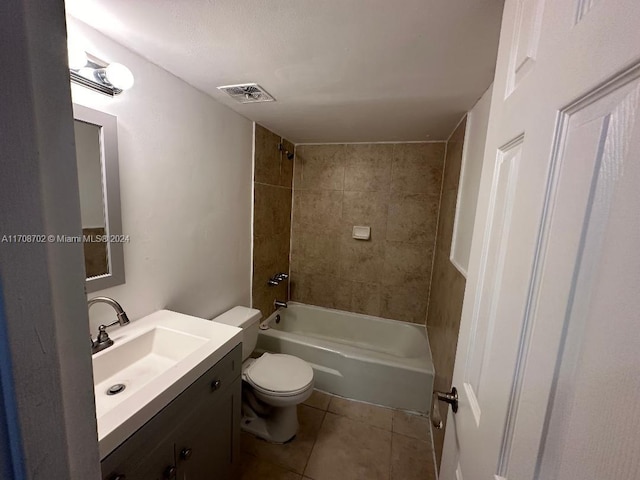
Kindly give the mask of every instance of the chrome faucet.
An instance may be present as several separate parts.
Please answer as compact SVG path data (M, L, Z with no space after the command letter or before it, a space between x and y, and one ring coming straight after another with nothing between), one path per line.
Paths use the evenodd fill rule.
M274 305L275 309L281 308L285 308L286 309L288 307L287 302L280 301L276 299L274 302Z
M287 279L288 279L289 275L283 272L282 273L278 273L272 276L268 281L268 285L271 286L275 286L279 285L279 283Z
M109 297L99 296L88 300L88 309L95 303L105 303L113 307L116 312L117 320L112 323L107 325L101 324L99 327L99 332L95 340L91 339L91 343L92 355L107 348L114 344L114 340L110 339L106 329L117 324L124 326L130 323L130 321L126 313L118 302Z

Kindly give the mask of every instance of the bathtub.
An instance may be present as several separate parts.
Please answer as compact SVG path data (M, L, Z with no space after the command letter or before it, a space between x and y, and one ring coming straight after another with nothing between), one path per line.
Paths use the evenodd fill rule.
M257 347L257 353L267 352L292 354L303 359L313 367L316 388L333 394L389 407L425 413L429 412L433 386L434 370L425 326L297 303L289 302L289 309L280 309L262 322Z

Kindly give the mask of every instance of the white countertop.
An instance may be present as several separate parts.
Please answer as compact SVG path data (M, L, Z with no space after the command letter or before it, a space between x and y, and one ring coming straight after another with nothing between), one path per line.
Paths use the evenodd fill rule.
M168 404L241 342L241 329L207 320L166 310L160 310L139 320L133 321L127 326L114 329L109 333L115 344L93 356L94 368L94 376L99 382L95 390L100 459L104 458ZM95 372L101 362L104 367L106 361L122 360L117 349L158 327L164 331L172 331L182 335L193 336L199 343L185 356L168 363L166 369L159 360L155 365L158 369L162 369L161 373L139 382L134 386L117 395L107 397L105 384L114 381L119 381L117 374L110 378L104 379ZM155 362L151 355L146 361Z

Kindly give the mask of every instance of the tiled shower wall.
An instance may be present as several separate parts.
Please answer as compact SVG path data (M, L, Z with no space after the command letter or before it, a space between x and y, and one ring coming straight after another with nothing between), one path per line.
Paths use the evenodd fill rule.
M451 387L466 280L450 260L450 256L459 183L461 169L466 119L454 131L447 144L440 214L436 243L431 292L428 311L427 328L436 375L434 382L434 389L440 391L448 391ZM438 466L441 458L445 430L434 430L434 446ZM445 404L439 403L444 423L447 419Z
M291 300L338 309L425 324L444 161L445 143L399 143L384 144L301 145L297 147L295 163L291 265ZM371 226L371 239L366 241L352 239L352 227L356 225Z
M273 304L275 299L288 301L288 280L275 287L267 284L270 277L279 272L289 273L289 267L293 161L286 158L285 154L278 150L278 144L283 143L286 149L293 153L295 147L289 142L256 123L255 131L254 211L253 285L252 289L253 307L259 309L265 317L274 312Z

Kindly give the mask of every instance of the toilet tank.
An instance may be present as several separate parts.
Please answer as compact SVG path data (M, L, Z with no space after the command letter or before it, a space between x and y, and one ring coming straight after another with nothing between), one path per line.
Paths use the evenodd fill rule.
M259 329L259 322L262 316L260 310L237 306L218 316L211 320L213 321L237 327L242 329L242 339L243 345L242 350L243 361L247 359L256 347Z

